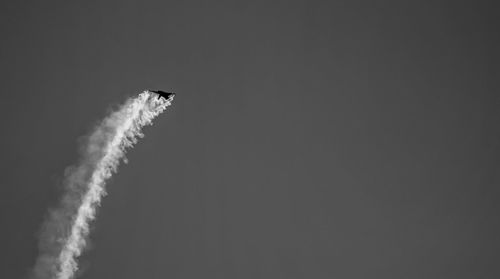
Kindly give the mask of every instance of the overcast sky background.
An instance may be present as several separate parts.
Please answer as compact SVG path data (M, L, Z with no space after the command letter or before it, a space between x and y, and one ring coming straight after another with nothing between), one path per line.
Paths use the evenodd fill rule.
M108 184L109 194L104 200L92 233L93 248L82 258L85 279L200 278L500 278L500 189L500 123L498 10L489 2L466 1L291 1L3 1L0 5L1 54L0 147L0 278L25 278L37 256L37 232L49 207L57 205L64 169L78 160L78 141L113 107L146 88L179 92L172 107L145 130L146 137L128 154L129 161Z

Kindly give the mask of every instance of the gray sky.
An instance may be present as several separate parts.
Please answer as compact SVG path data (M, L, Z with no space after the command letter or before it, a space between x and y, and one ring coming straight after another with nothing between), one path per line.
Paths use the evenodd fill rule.
M172 107L145 130L146 137L128 154L129 164L123 165L110 183L91 238L94 247L82 258L85 279L114 278L128 279L149 278L500 278L500 228L498 203L500 176L500 117L498 87L498 19L493 4L457 1L220 1L51 1L3 1L0 5L1 94L0 257L0 278L24 278L37 256L37 232L49 207L57 205L64 169L78 160L78 141L115 105L147 88L179 92Z

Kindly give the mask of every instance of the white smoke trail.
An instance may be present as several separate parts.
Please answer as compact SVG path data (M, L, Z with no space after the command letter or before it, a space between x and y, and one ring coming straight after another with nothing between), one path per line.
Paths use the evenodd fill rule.
M57 209L51 211L43 226L40 241L40 254L35 265L33 277L37 279L73 279L78 268L77 259L86 247L90 222L95 218L96 210L105 194L105 182L115 172L121 160L126 161L125 156L126 150L134 145L139 137L143 137L141 130L145 125L150 125L155 117L166 109L171 103L173 96L166 100L146 90L135 98L129 100L117 110L104 119L94 130L83 147L81 159L79 164L66 170L65 192L60 205Z

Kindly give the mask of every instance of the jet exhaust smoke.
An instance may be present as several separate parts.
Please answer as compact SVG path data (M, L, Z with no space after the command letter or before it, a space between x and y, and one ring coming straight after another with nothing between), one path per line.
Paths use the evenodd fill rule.
M73 279L78 269L77 259L81 254L87 245L89 230L89 224L95 219L96 211L100 204L102 197L106 194L105 183L116 171L121 160L126 161L125 154L127 149L132 147L143 134L140 130L146 125L151 125L154 118L165 110L172 103L173 95L168 99L162 98L150 91L144 91L135 98L129 99L118 109L105 118L94 130L87 139L83 146L80 161L77 165L69 168L65 172L64 193L58 208L51 210L42 227L39 245L40 253L35 264L33 275L33 279Z

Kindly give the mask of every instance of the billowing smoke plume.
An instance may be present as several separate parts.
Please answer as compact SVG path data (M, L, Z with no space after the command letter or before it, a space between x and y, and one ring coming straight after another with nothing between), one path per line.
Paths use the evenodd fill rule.
M77 165L66 169L64 187L65 193L58 208L50 211L47 219L43 225L39 244L40 252L35 265L33 275L35 279L73 279L78 268L77 259L86 247L90 222L95 218L96 210L105 194L105 182L115 172L121 160L126 160L124 156L127 149L133 146L139 138L143 137L141 130L143 126L152 124L152 120L172 103L173 96L166 100L149 91L145 91L135 98L130 99L117 110L113 112L102 121L89 136L84 144L80 161Z

